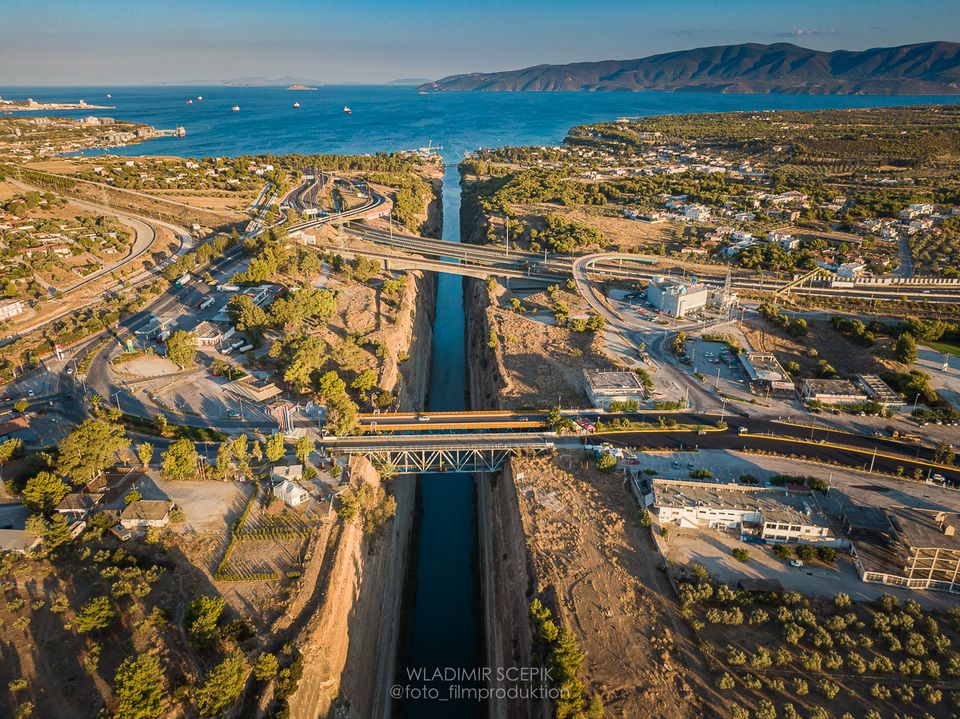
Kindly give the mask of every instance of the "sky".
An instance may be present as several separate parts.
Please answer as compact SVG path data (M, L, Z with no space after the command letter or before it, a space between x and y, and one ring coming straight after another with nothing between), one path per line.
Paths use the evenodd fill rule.
M436 78L455 73L515 69L537 64L633 58L688 48L746 42L789 42L816 49L862 49L936 40L960 41L960 17L955 0L700 0L665 2L661 0L349 0L80 0L1 0L0 5L0 85L80 85L218 82L241 77L296 77L324 83L351 82L380 83L402 78Z

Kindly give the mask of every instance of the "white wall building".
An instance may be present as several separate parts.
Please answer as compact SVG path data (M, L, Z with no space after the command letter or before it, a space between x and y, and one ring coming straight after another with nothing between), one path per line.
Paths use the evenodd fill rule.
M709 291L706 286L664 277L658 277L651 282L647 289L647 297L654 306L665 314L680 319L690 312L703 307L707 304L709 297Z

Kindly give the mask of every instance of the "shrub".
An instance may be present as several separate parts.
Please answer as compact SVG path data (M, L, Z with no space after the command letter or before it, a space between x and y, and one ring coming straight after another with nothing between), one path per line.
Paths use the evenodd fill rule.
M749 551L743 548L736 548L732 551L732 555L739 561L744 562L748 561L750 556Z

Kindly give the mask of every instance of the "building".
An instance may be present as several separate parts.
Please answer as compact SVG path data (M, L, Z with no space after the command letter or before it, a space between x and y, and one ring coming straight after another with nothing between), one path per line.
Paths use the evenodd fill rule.
M234 335L236 330L233 326L225 329L220 325L205 320L197 324L193 331L199 346L215 346Z
M27 554L41 544L41 538L24 529L0 529L0 552L13 552L21 554Z
M295 507L307 501L310 496L309 492L297 483L286 479L274 486L273 491L274 495L280 499L286 504L291 507Z
M765 391L795 391L795 384L773 354L756 352L738 354L738 359L746 374L750 383L758 389Z
M767 236L767 242L777 244L782 248L786 250L796 249L800 244L799 239L792 235L785 233L774 231L770 231Z
M612 402L640 402L646 399L646 393L643 385L633 372L624 371L584 370L585 388L589 398L594 407L608 410Z
M709 297L709 292L706 286L665 277L658 277L647 286L647 298L659 311L676 318L681 318L692 311L702 308L707 304Z
M772 542L832 542L836 541L825 516L820 510L812 493L808 491L800 493L783 488L677 480L654 479L652 484L654 512L661 523L675 524L683 528L706 528L722 530L738 529L743 537L760 538Z
M941 511L897 507L888 511L889 526L883 531L874 532L872 537L862 534L853 542L857 566L862 580L919 590L935 590L960 594L960 515Z
M838 277L849 279L853 279L862 276L866 270L866 265L861 262L849 262L838 265L837 272Z
M271 399L281 394L281 389L275 385L272 381L266 378L260 378L252 375L248 375L231 382L226 385L226 389L242 397L259 402L263 402Z
M878 376L874 374L858 375L856 379L857 385L866 393L870 400L892 409L899 409L903 407L905 403L901 396L897 393Z
M150 500L138 499L126 506L120 516L120 524L127 529L144 529L152 527L164 527L170 522L170 513L174 506L174 502L167 500Z
M11 300L4 302L0 302L0 321L5 321L21 314L25 311L25 306L23 302L18 300Z
M801 399L807 403L817 402L830 405L859 404L867 401L868 397L851 382L843 379L804 379L800 386Z
M101 493L91 493L71 492L56 506L56 511L66 517L68 521L83 519L100 501L105 496Z
M303 477L303 470L304 468L302 464L293 464L295 465L278 466L271 469L271 480L275 485L284 481L290 481L299 482Z

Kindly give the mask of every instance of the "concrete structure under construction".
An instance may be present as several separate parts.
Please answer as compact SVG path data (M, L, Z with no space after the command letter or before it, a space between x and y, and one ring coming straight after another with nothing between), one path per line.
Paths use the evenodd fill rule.
M960 517L957 513L904 507L896 507L886 512L886 524L851 532L858 570L863 581L874 582L920 590L933 590L960 593Z
M606 410L610 408L612 402L643 401L646 397L643 384L633 372L627 371L584 370L585 388L591 402L595 407Z

